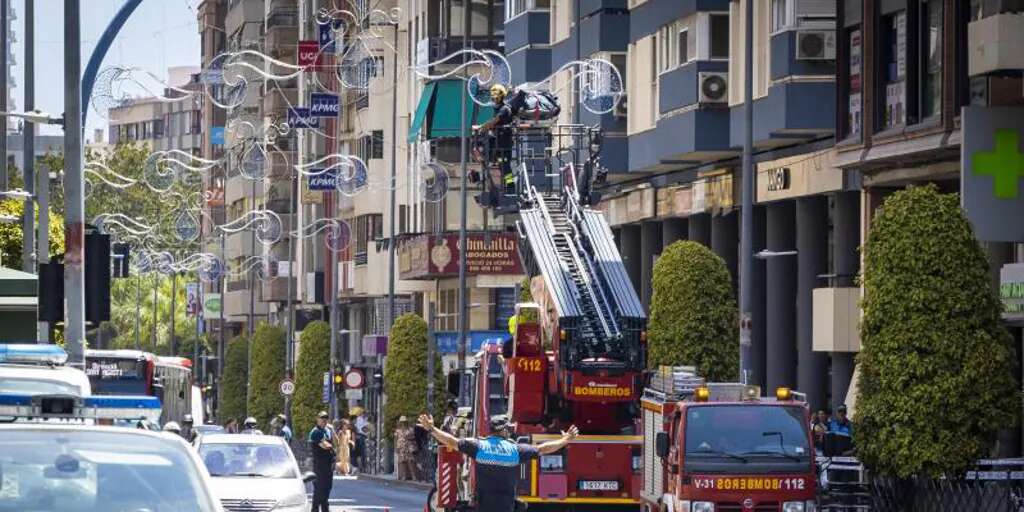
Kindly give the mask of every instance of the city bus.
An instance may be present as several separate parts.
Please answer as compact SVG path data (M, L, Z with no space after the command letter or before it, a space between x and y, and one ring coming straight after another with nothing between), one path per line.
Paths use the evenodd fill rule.
M162 404L161 424L170 421L180 421L185 414L191 413L192 389L191 361L185 358L171 357L159 357L147 352L132 350L87 350L85 355L86 363L85 372L89 379L93 395L137 395L154 396L160 399Z

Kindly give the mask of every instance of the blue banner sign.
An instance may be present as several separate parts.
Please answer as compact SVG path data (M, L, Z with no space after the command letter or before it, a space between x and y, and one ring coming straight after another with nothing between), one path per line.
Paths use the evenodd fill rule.
M322 173L322 169L310 169L309 173L315 173L308 176L308 189L312 191L329 191L337 189L337 178L336 169L332 169Z
M320 117L334 118L338 116L340 112L339 98L336 94L322 93L311 93L310 100L309 112L311 116Z
M343 23L341 20L334 20L333 22L327 23L319 24L319 45L322 51L326 53L331 53L335 52L334 30L335 31L342 27Z
M221 126L212 126L210 132L210 141L212 145L225 145L225 127Z
M310 111L308 107L289 107L287 114L287 121L288 125L295 129L314 128L319 128L319 118L315 116L311 115Z
M469 334L469 342L467 348L467 353L471 354L480 350L483 345L488 344L496 344L500 345L512 338L507 330L494 330L492 331L471 331ZM444 331L439 332L435 332L438 353L458 353L458 332Z

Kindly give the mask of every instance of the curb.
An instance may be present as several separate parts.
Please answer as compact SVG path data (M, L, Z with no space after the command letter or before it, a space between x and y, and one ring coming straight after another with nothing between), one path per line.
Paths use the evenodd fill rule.
M433 488L433 483L399 480L392 477L378 475L362 474L358 474L356 479L380 483L391 486L402 487L424 491L428 491Z

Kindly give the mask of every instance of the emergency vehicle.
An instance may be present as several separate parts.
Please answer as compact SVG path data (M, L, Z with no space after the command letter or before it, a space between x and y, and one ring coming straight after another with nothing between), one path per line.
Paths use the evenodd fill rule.
M60 346L48 344L0 344L0 393L43 394L59 394L83 397L91 395L91 386L87 375L81 370L66 365L68 355Z
M644 435L642 497L646 512L814 512L817 487L813 444L810 429L810 410L802 394L786 388L778 388L773 397L762 397L760 387L736 383L708 383L696 375L693 367L662 367L653 376L641 400Z

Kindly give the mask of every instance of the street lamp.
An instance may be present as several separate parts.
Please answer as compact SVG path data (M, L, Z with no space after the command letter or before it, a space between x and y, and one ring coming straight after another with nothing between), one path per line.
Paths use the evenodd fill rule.
M33 198L35 197L29 192L19 188L15 189L6 191L0 191L0 198L7 199L19 199L23 200Z
M780 251L773 251L765 249L754 254L754 258L765 260L777 257L791 256L795 256L798 252L796 250Z
M31 123L36 124L57 125L64 126L64 118L57 118L53 117L47 113L38 110L34 110L29 112L20 112L0 111L0 117L13 117L23 119Z

